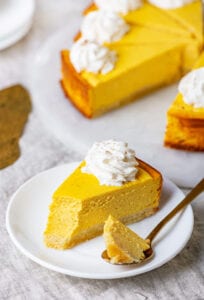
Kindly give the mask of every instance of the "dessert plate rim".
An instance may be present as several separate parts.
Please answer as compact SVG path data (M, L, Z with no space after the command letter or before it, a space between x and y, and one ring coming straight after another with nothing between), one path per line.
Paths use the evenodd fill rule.
M155 269L163 265L175 257L183 249L190 238L193 230L194 219L192 207L190 205L173 219L171 224L167 224L165 231L158 235L158 239L155 244L155 249L156 255L151 261L139 267L134 266L113 266L108 264L98 257L93 256L94 251L98 252L98 256L104 248L103 241L101 236L81 244L72 249L63 251L46 248L43 243L42 229L48 220L42 220L41 210L46 217L48 210L48 206L51 201L49 197L45 200L46 191L53 192L60 182L73 171L80 162L74 162L55 167L42 172L36 175L27 181L13 194L7 208L6 217L6 227L12 241L19 250L22 253L33 261L51 270L68 275L81 278L98 279L110 279L131 277L137 275L142 274ZM164 177L164 182L163 197L165 198L171 190L172 194L170 198L175 204L183 198L184 194L177 186L168 179ZM160 211L151 217L141 221L143 225L148 224L158 216L162 217L162 210L169 205L169 200ZM159 247L166 249L170 252L161 258L157 254L157 250L159 254ZM54 188L53 183L59 176L59 181ZM140 226L140 222L131 226ZM34 198L32 191L37 191ZM172 241L177 241L173 248ZM91 250L90 256L88 253L89 246ZM31 222L38 219L38 223ZM34 233L32 238L29 234ZM42 197L39 199L42 191ZM40 222L41 226L38 226Z
M12 35L23 27L26 25L24 24L30 23L33 18L35 10L36 5L34 0L26 0L28 1L23 0L19 0L15 1L12 0L7 2L7 5L5 9L3 9L3 24L0 33L0 38L3 39L7 39L7 37ZM16 18L10 27L6 27L7 23L8 23L10 18L11 18L11 14L15 11L16 14L17 12ZM26 3L26 8L25 5L25 1Z
M28 33L31 28L32 24L32 20L31 20L28 22L23 26L10 35L9 35L3 39L0 40L0 51L10 47L11 46L22 39Z

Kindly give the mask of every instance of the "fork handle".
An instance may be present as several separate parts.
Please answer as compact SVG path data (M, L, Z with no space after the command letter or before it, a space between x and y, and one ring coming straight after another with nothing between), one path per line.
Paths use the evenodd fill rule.
M187 194L185 198L159 223L150 233L146 238L147 239L151 242L157 234L166 224L169 220L170 220L180 211L186 206L192 202L198 195L204 191L204 177L191 191L189 194Z

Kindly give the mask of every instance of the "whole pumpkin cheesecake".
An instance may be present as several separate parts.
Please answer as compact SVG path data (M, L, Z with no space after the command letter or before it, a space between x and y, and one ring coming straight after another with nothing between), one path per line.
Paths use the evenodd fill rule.
M97 0L94 5L87 10L82 25L80 32L75 38L75 42L70 50L63 50L61 53L61 61L62 65L61 69L62 75L61 83L65 93L68 98L86 117L91 118L98 116L110 110L134 100L138 97L160 87L171 84L179 79L187 72L192 69L195 62L199 56L203 46L203 42L201 41L202 29L199 24L202 24L201 8L196 0L196 7L193 0L189 0L192 6L192 16L189 26L184 26L182 22L179 22L166 11L171 9L163 9L149 3L138 0L125 0L121 2L114 0L109 1L105 0L101 1ZM179 12L186 11L186 7L185 0L180 0ZM156 26L144 25L149 16L152 16L151 21ZM144 19L144 23L136 23L140 19ZM192 21L196 18L195 25Z
M195 66L195 69L184 77L181 81L179 85L179 93L167 112L167 125L164 142L166 146L179 149L195 151L204 151L204 55L203 53Z
M95 143L88 153L85 159L76 169L59 187L53 194L53 199L51 204L46 228L44 234L44 240L46 245L51 248L62 249L70 248L82 242L102 234L104 223L110 214L126 224L138 221L155 213L159 207L159 202L162 184L162 177L159 172L147 164L136 158L133 150L129 149L127 143L113 141L113 140L103 142Z

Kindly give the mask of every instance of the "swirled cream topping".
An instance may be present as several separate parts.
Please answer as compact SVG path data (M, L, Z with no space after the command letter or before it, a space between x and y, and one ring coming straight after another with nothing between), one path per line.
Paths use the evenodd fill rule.
M128 144L124 142L120 142L112 140L107 141L99 142L95 143L89 151L85 159L86 164L84 168L83 166L82 172L94 175L99 181L101 185L114 186L120 186L127 182L134 181L136 176L138 163L135 158L135 153L133 149L128 148Z
M158 7L165 9L173 9L185 6L187 4L189 4L195 1L196 0L149 0L150 3Z
M90 13L86 16L84 18L81 29L82 35L84 39L102 44L105 42L113 42L118 40L122 38L124 34L125 34L129 31L129 27L126 23L117 13L109 11L99 10Z
M111 71L114 67L116 60L116 53L113 51L111 51L107 48L94 42L87 41L82 38L72 45L70 52L70 59L73 65L77 72L86 71L94 73L100 73L105 74Z
M134 10L142 6L142 0L96 0L94 1L98 8L101 9L108 11L113 11L119 13L126 14L130 11Z
M178 88L180 93L183 95L184 100L187 104L192 105L196 108L199 108L204 107L204 68L200 68L195 70L194 70L186 75L186 76L181 79L183 80L181 80Z

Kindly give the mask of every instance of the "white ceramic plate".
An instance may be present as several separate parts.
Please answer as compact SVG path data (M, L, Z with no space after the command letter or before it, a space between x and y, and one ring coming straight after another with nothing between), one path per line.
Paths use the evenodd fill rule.
M34 12L35 5L34 0L0 0L0 50L4 49L10 46L19 40L27 33L31 26Z
M166 124L166 114L167 110L177 93L177 85L171 86L160 90L140 99L133 103L104 115L99 118L93 120L89 120L83 117L67 100L62 91L60 84L60 50L70 47L74 35L79 29L81 22L81 18L78 12L73 12L68 19L67 27L57 32L50 37L39 51L29 71L28 77L35 107L39 112L43 121L49 130L64 143L78 151L84 156L86 152L95 141L113 138L126 141L136 150L137 155L156 167L166 176L179 186L184 187L192 187L203 177L204 161L204 153L189 152L170 149L163 147L163 140Z
M26 35L30 29L32 24L32 20L30 21L10 35L9 35L5 38L0 40L0 50L6 49L7 48L14 44Z
M104 246L103 238L99 237L83 243L69 250L62 251L46 248L43 242L43 232L46 225L48 213L48 207L51 201L51 197L53 192L62 181L74 170L78 163L73 163L60 166L41 173L31 179L22 186L18 190L13 196L9 204L7 211L6 223L7 229L12 240L19 250L28 257L39 264L43 266L58 272L78 277L96 279L108 279L128 277L144 273L159 267L173 258L183 249L191 235L193 227L193 214L191 206L188 206L182 213L177 216L162 230L153 243L155 254L154 258L149 262L138 267L134 266L113 266L103 261L100 256ZM165 179L162 193L160 210L153 216L129 226L144 238L158 222L183 198L183 193L169 180Z

